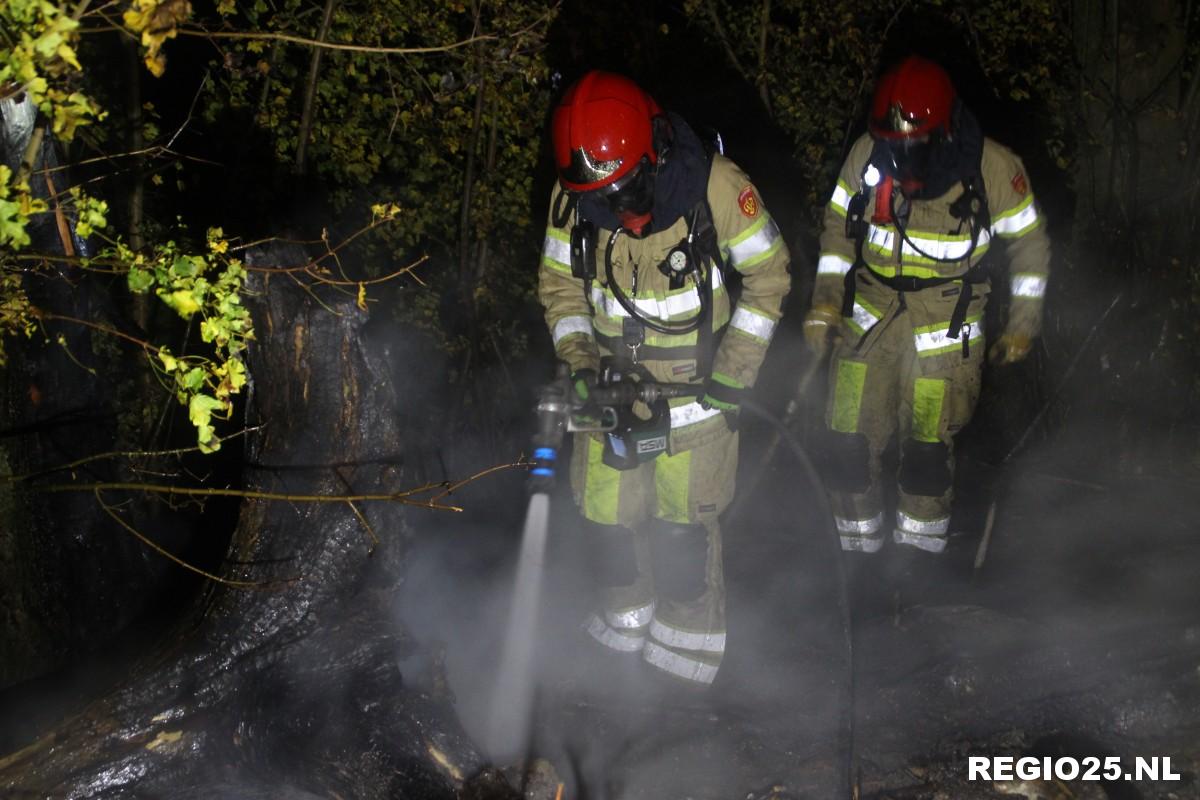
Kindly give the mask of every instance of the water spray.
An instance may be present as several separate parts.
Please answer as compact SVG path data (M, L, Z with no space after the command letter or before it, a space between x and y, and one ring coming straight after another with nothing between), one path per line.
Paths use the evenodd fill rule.
M668 398L698 395L704 387L690 384L662 384L621 371L606 369L586 400L575 392L567 365L560 363L554 381L538 389L537 415L538 425L533 441L533 464L528 485L530 496L522 537L512 601L493 695L484 745L491 759L497 763L514 763L529 752L535 692L533 663L549 520L550 498L558 473L561 450L566 432L596 432L613 433L634 403L663 407Z

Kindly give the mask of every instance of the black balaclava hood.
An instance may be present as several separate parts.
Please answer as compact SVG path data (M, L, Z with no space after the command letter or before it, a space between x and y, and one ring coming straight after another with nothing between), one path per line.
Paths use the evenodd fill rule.
M889 175L905 189L908 198L921 200L941 197L956 184L979 173L983 144L983 134L977 119L961 101L956 98L951 116L951 130L949 134L935 137L925 144L915 146L910 159L894 156L892 148L896 146L877 139L870 161L882 172ZM896 168L896 161L901 162L901 169Z
M683 118L672 112L667 112L672 134L669 146L659 156L659 161L654 167L652 219L643 231L642 235L667 229L707 196L708 156L699 138ZM614 230L620 225L620 221L604 198L592 192L580 195L579 205L582 216L603 229Z

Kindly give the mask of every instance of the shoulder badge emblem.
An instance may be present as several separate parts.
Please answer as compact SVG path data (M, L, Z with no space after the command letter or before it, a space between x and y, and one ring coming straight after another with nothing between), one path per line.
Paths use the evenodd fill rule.
M1017 194L1023 196L1028 192L1028 187L1026 179L1023 173L1017 173L1011 180L1012 187Z
M738 197L738 206L742 213L747 217L755 217L758 212L758 201L751 187L747 185L740 193Z

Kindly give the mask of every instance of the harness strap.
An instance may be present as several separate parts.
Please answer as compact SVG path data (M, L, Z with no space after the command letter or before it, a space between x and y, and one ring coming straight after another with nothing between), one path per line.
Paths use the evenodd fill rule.
M696 345L665 346L651 345L639 345L638 351L639 360L681 360L696 359L700 348ZM626 351L624 344L624 338L619 336L610 336L596 332L596 342L613 353L622 353Z
M700 290L704 295L704 306L711 310L713 301L713 271L719 269L724 276L725 266L721 253L719 242L707 197L698 205L695 216L696 240L701 259L700 263L704 263L705 258L711 258L712 264L705 273L703 284ZM696 372L697 376L706 380L710 377L716 346L713 328L710 320L703 320L697 333L697 341Z
M864 183L863 188L850 199L847 209L846 224L846 235L855 242L855 260L844 277L843 292L842 317L852 317L856 288L856 274L859 269L866 266L863 251L864 242L868 232L868 225L865 219L866 208L870 198L871 188Z

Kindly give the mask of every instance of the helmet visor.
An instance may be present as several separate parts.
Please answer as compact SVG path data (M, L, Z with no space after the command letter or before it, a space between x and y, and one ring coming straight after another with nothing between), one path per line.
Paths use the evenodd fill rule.
M928 126L928 120L906 112L899 103L892 103L885 118L876 121L876 125L880 130L885 131L894 136L903 137L919 136Z
M571 184L578 186L585 186L605 181L618 171L623 163L622 159L603 161L596 160L589 155L584 147L579 147L571 150L571 160L568 166L562 170L562 177Z

